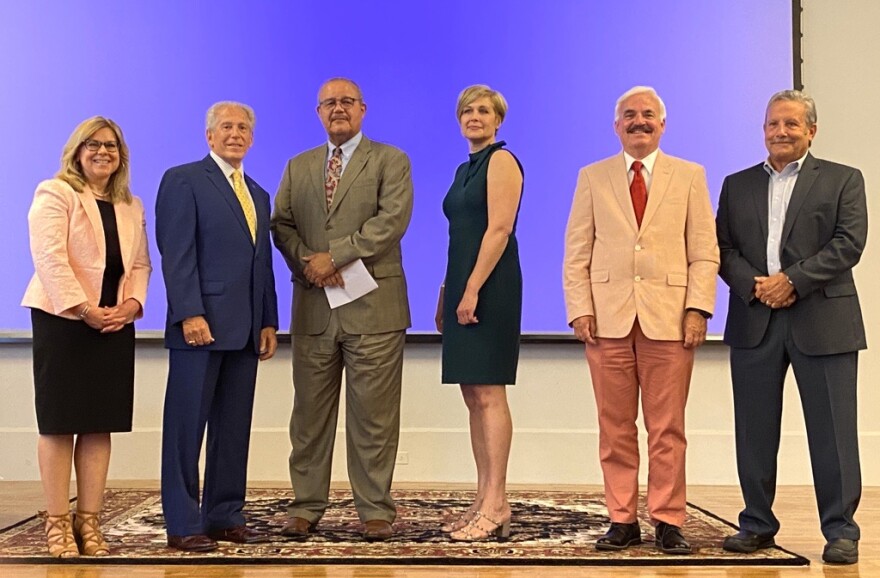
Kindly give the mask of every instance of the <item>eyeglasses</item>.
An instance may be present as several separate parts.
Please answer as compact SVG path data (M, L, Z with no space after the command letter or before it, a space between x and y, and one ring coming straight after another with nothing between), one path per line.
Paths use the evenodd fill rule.
M118 151L119 146L116 141L100 141L92 139L88 139L82 142L86 149L92 152L97 152L103 146L108 153L113 153Z
M326 111L331 111L336 108L337 105L341 106L345 111L352 108L356 102L363 100L359 98L344 97L340 99L331 98L320 102L318 105Z

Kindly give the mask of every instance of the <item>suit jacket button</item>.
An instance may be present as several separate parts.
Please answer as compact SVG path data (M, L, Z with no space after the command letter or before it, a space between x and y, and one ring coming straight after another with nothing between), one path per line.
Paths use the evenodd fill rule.
M634 281L636 282L640 282L641 281L641 277L637 275L637 276L634 277Z

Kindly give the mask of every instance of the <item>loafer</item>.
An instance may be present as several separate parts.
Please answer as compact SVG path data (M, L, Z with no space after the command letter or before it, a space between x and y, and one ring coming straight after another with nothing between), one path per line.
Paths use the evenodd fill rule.
M660 521L655 530L655 545L663 552L667 554L683 555L692 554L691 546L683 536L680 527Z
M726 551L740 553L752 553L760 549L770 548L775 546L775 541L773 535L762 535L752 532L744 530L740 530L739 532L724 539L722 547Z
M218 543L206 535L195 535L181 536L167 535L167 543L169 547L183 551L194 552L208 552L218 549Z
M827 542L824 548L822 556L823 561L830 564L854 564L858 562L859 553L858 552L858 541L849 539L840 538Z
M304 539L314 532L316 528L317 522L313 523L303 518L297 517L292 517L284 525L280 532L283 535L291 538Z
M620 523L612 522L608 531L602 537L598 539L595 545L595 549L610 551L622 550L630 546L642 543L641 536L641 531L638 522L630 523Z
M245 525L241 525L214 531L208 533L208 537L216 541L224 541L242 544L249 544L269 542L272 540L271 536L264 532L249 528Z
M384 541L390 539L393 535L393 530L390 522L383 520L369 520L365 522L363 537L365 541Z

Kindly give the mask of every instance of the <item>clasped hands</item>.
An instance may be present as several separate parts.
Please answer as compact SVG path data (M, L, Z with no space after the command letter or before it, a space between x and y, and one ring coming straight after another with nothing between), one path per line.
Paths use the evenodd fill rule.
M754 277L755 283L754 292L755 298L768 307L772 309L786 308L791 306L797 299L797 295L793 286L789 281L789 277L783 272L779 272L768 276L758 276Z
M141 307L140 302L130 297L121 304L111 307L98 307L90 308L82 320L92 328L103 333L107 333L118 332L126 325L133 322Z
M195 347L209 345L215 341L213 337L208 323L204 316L199 315L184 319L182 323L182 329L184 338L188 346ZM273 357L277 349L277 342L276 329L272 326L261 328L259 348L259 360L264 361Z
M335 265L329 252L317 253L303 257L303 260L306 264L303 270L303 274L309 282L320 288L329 287L344 287L344 282L341 274Z

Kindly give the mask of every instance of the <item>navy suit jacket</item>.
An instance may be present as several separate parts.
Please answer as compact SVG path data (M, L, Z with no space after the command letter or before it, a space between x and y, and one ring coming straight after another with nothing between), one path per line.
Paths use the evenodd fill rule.
M786 212L780 251L782 270L790 279L798 296L790 310L791 335L799 350L808 355L827 355L855 351L866 348L865 330L852 270L859 261L865 246L868 228L864 179L857 169L813 157L808 153L800 171ZM754 276L767 276L768 202L768 175L762 163L727 177L722 187L717 218L717 231L721 257L720 275L730 288L729 306L724 342L733 347L750 348L758 346L766 333L772 310L754 298Z
M202 160L169 169L161 181L156 204L156 237L161 256L168 303L164 345L171 349L190 349L183 337L182 320L200 315L206 318L215 342L199 350L241 350L252 339L255 350L259 349L260 330L265 327L279 327L269 231L270 202L268 193L246 174L244 178L255 205L257 220L256 244L252 239L240 204L231 186L216 162L209 155Z

